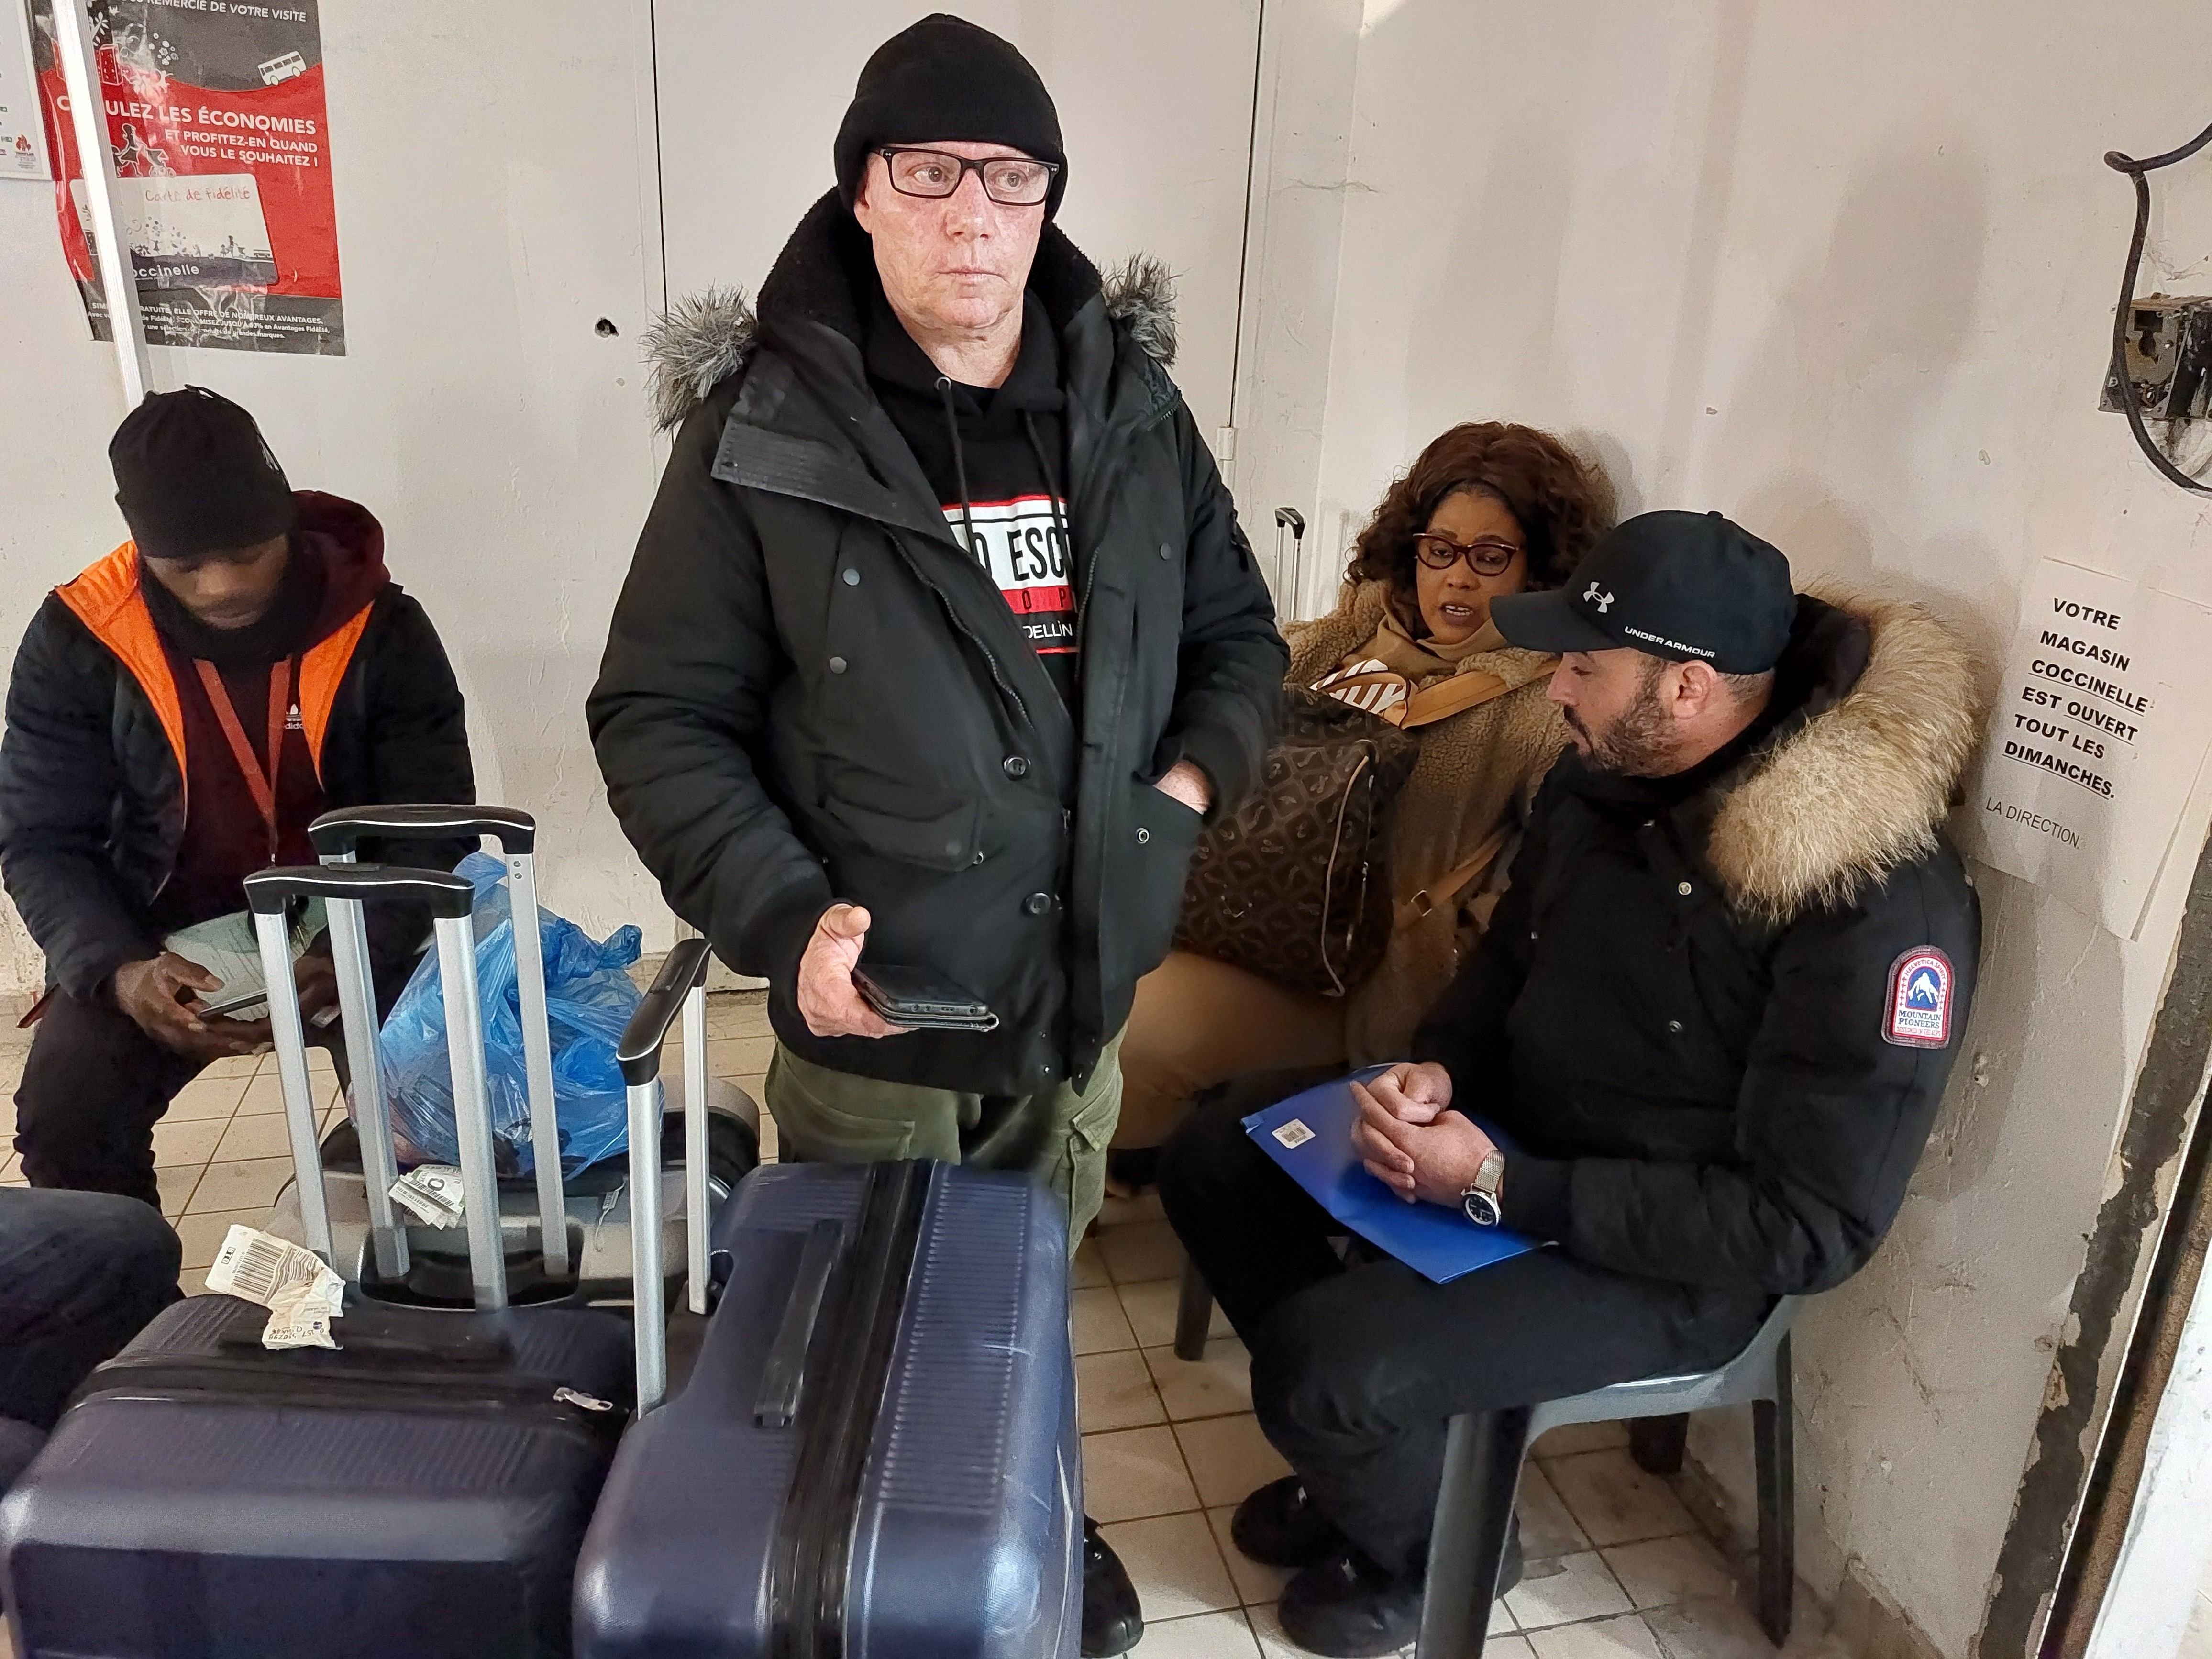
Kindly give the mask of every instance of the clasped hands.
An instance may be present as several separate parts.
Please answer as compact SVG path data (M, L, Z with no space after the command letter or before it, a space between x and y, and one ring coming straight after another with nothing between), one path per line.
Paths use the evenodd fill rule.
M1449 1073L1440 1065L1401 1063L1367 1083L1352 1084L1360 1117L1352 1130L1353 1146L1368 1171L1407 1202L1422 1200L1456 1208L1495 1144L1474 1121L1449 1108L1454 1089Z

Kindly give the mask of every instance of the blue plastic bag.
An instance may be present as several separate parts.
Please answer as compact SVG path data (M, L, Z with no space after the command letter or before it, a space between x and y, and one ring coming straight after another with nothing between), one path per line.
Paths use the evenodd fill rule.
M556 1114L563 1172L569 1176L627 1147L627 1096L616 1057L617 1042L642 995L624 970L640 957L642 935L635 926L623 926L602 944L540 906L538 921L546 989ZM502 860L476 851L454 867L474 887L473 918L479 1001L496 1169L503 1177L534 1172L510 903ZM424 956L380 1030L379 1053L394 1125L431 1162L455 1163L458 1158L441 977L434 949Z

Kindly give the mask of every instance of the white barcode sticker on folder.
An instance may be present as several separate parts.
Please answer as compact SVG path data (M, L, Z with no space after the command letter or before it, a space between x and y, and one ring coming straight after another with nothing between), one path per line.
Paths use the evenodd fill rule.
M204 1282L209 1291L236 1296L270 1309L270 1317L262 1335L264 1346L273 1349L310 1346L337 1347L330 1334L331 1322L343 1312L343 1281L319 1258L297 1244L240 1224L232 1224Z
M1300 1119L1291 1118L1272 1131L1274 1139L1286 1150L1293 1150L1314 1138L1315 1133Z

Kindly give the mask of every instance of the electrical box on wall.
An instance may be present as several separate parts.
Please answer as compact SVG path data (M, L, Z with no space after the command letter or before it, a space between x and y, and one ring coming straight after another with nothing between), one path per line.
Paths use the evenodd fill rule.
M2147 420L2185 421L2208 418L2208 393L2212 393L2212 298L2155 296L2135 301L2129 308L2124 361L2127 382L2137 409ZM2125 412L2118 363L2108 368L2100 405L2106 412Z

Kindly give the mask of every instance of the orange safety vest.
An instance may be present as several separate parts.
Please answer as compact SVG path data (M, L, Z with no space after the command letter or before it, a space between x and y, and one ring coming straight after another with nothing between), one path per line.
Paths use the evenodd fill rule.
M155 621L142 592L136 544L128 541L56 590L56 594L131 674L154 708L174 753L187 802L189 784L182 703ZM319 781L321 752L338 688L374 608L373 600L301 656L297 697L307 745Z

